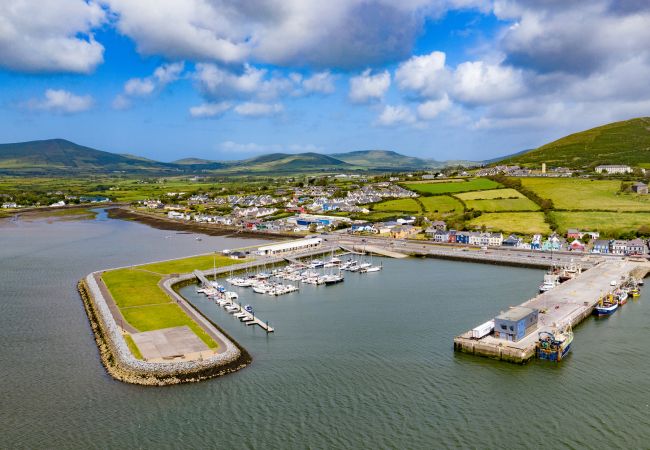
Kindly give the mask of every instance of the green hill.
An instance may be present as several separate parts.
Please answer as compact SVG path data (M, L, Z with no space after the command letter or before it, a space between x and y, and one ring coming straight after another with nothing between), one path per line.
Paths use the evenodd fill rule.
M46 140L25 142L21 143L0 144L0 173L18 175L34 175L45 174L49 175L95 173L103 172L104 173L120 171L132 173L161 172L174 172L179 170L175 165L157 162L141 158L107 152L79 145L63 139Z
M379 170L423 169L433 167L440 167L442 164L432 160L427 160L403 155L393 151L383 150L364 150L360 151L355 151L344 153L332 154L332 156L351 165Z
M520 155L501 160L498 164L517 164L529 166L539 166L544 162L550 166L563 166L573 168L591 168L603 164L623 164L633 166L650 167L650 117L643 117L609 124L573 134L562 138Z
M235 172L266 172L270 173L279 172L289 173L292 172L349 170L355 168L345 162L331 156L315 153L288 154L280 153L274 153L272 154L264 155L246 160L233 162L228 171Z

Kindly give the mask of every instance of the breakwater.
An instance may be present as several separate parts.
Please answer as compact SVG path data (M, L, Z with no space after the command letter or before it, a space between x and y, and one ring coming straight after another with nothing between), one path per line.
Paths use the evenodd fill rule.
M108 373L114 378L124 382L141 385L158 386L194 382L227 374L242 369L251 362L251 357L247 352L219 330L202 315L194 317L200 325L219 336L219 342L225 346L220 352L207 358L188 361L150 362L141 360L134 357L128 347L122 333L122 329L118 326L100 289L93 273L88 275L84 280L80 281L78 287L99 351L101 360ZM173 291L177 301L185 302L182 297Z

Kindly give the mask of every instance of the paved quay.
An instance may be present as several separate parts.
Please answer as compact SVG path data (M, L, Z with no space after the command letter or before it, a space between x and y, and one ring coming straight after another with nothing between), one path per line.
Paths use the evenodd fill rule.
M575 278L529 300L524 302L520 306L536 309L540 311L537 328L519 341L512 342L489 335L480 339L472 339L470 330L454 339L454 348L458 351L516 362L525 362L535 356L538 332L562 329L568 325L573 327L590 315L601 297L612 291L611 281L615 281L618 284L628 279L632 273L641 268L646 272L649 264L623 259L609 259L584 272ZM500 312L495 311L494 317Z

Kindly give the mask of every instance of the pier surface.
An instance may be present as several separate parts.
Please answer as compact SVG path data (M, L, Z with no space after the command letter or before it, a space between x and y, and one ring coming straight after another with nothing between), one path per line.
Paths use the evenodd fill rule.
M641 269L647 271L647 264L628 260L620 259L618 260L607 260L584 272L575 278L560 285L521 304L521 306L540 310L537 329L518 341L509 341L489 335L480 339L472 339L470 330L454 339L454 348L458 351L514 362L523 363L534 357L538 338L538 333L542 331L549 331L569 325L573 327L590 315L601 297L612 291L611 281L615 281L619 284L629 278L630 274Z

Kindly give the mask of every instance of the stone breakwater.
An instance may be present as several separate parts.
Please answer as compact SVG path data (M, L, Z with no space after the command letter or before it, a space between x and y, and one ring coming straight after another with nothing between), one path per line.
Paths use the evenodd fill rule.
M249 354L197 312L193 317L199 324L218 336L225 349L210 357L198 360L186 361L150 362L137 359L132 354L123 337L121 328L117 324L99 287L94 272L78 283L78 288L85 307L100 355L101 360L108 373L117 380L134 384L157 386L194 382L227 374L242 369L252 361ZM181 279L167 279L164 284L173 294L174 300L184 303L186 307L192 307L170 288Z

